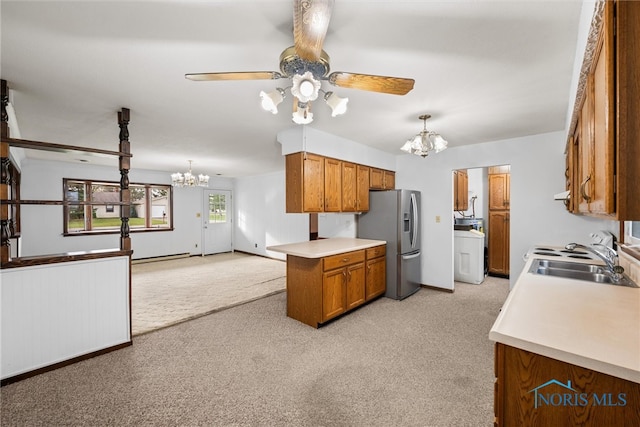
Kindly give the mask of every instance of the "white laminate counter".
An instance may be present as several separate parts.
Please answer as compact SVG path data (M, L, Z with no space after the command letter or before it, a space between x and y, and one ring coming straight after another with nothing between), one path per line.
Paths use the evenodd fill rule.
M307 258L320 258L347 252L365 249L381 245L385 245L386 241L355 238L348 238L338 237L334 238L322 239L297 243L272 246L266 247L267 250L283 253L290 255Z
M533 274L528 272L534 258L559 259L580 262L597 262L592 260L583 261L567 258L530 254L524 269L504 304L501 311L490 332L489 338L494 341L634 382L640 384L640 288L634 288Z

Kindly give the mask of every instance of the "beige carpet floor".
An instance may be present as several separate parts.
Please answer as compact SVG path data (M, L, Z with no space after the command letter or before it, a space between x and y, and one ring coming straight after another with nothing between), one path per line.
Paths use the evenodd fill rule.
M286 290L286 263L282 261L238 252L203 256L197 256L170 260L132 264L132 332L134 336L169 326L207 314L280 292Z
M494 368L492 343L487 336L508 292L508 279L487 278L482 285L456 283L455 294L425 288L401 302L382 297L318 329L313 328L286 317L286 293L280 293L136 337L132 346L2 387L0 421L1 427L46 426L145 426L319 427L324 426L386 427L488 427L493 425Z

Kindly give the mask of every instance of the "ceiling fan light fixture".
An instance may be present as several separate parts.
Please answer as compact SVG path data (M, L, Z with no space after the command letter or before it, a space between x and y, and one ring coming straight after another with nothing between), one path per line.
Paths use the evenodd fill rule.
M309 104L300 105L302 104L298 103L297 109L293 112L292 117L293 122L297 124L310 124L313 120L313 113L310 112Z
M325 101L328 106L332 109L332 118L342 114L346 113L347 109L347 104L349 100L348 98L341 98L333 92L326 92L324 96Z
M297 74L292 77L292 82L291 93L301 102L305 103L317 99L321 85L320 81L316 80L310 71L307 71L302 74Z
M260 93L261 101L261 105L263 109L277 115L278 111L277 106L282 102L285 97L285 90L281 88L277 88L272 91L268 93L261 91Z

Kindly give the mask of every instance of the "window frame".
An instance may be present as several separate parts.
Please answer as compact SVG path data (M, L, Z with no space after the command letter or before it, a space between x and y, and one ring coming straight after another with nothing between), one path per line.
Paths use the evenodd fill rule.
M120 190L120 185L119 181L63 178L63 200L65 201L63 205L63 236L99 235L100 234L120 234L120 223L117 227L111 228L106 228L92 229L93 209L96 206L114 206L123 206L112 201L106 201L103 203L96 203L91 200L91 188L95 185L111 186L116 187ZM173 186L166 184L140 183L130 183L128 188L137 187L143 187L145 191L144 199L145 201L145 226L132 226L129 221L129 233L149 232L170 231L174 231L173 216ZM152 197L151 188L159 188L166 191L169 199L168 204L168 209L169 213L168 218L169 222L167 226L153 226L152 207ZM69 231L69 209L73 206L82 206L84 211L85 230ZM68 204L67 193L69 183L80 183L84 186L85 200Z

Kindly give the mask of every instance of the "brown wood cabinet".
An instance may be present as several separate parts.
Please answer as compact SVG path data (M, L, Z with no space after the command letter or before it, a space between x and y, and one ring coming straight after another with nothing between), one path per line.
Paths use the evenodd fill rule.
M307 258L290 255L287 256L287 316L314 327L347 312L384 293L386 289L385 254L385 245L368 249L355 251L319 258Z
M370 177L370 190L380 190L395 189L395 172L376 168L371 168Z
M355 163L304 152L299 152L286 155L286 213L344 212L365 212L369 210L369 191L375 181L376 189L395 189L395 172L373 168Z
M501 276L509 276L510 259L509 255L510 247L510 174L508 166L502 166L498 169L492 171L490 168L488 178L489 184L488 241L488 273Z
M370 172L369 166L357 165L357 171L356 175L357 177L356 200L356 211L365 212L369 210L369 194Z
M640 198L637 193L640 183L640 169L637 165L640 157L640 108L640 84L640 46L637 42L640 38L640 3L627 1L605 1L600 29L595 46L586 52L594 52L585 77L583 95L577 102L574 118L575 124L567 143L567 188L571 193L567 207L571 212L618 220L640 220Z
M324 212L324 158L314 154L301 152L286 155L286 212Z
M468 191L468 175L467 170L454 170L454 211L464 211L468 210L469 206Z
M489 174L488 178L489 182L489 210L502 210L509 209L510 205L510 173L500 173L496 174Z
M489 210L488 235L488 272L496 275L505 276L509 275L510 226L510 212L507 210Z
M367 249L366 254L366 269L365 301L368 301L381 295L386 292L386 246L378 246L373 248Z
M499 343L496 343L495 349L494 426L563 427L583 426L587 427L616 426L640 426L640 384L629 381Z
M354 163L346 162L342 162L342 212L353 212L357 210L358 186L358 179L357 175L358 171L358 166Z
M342 209L342 162L338 160L330 158L324 158L324 198L325 196L324 209L325 212L340 212Z

